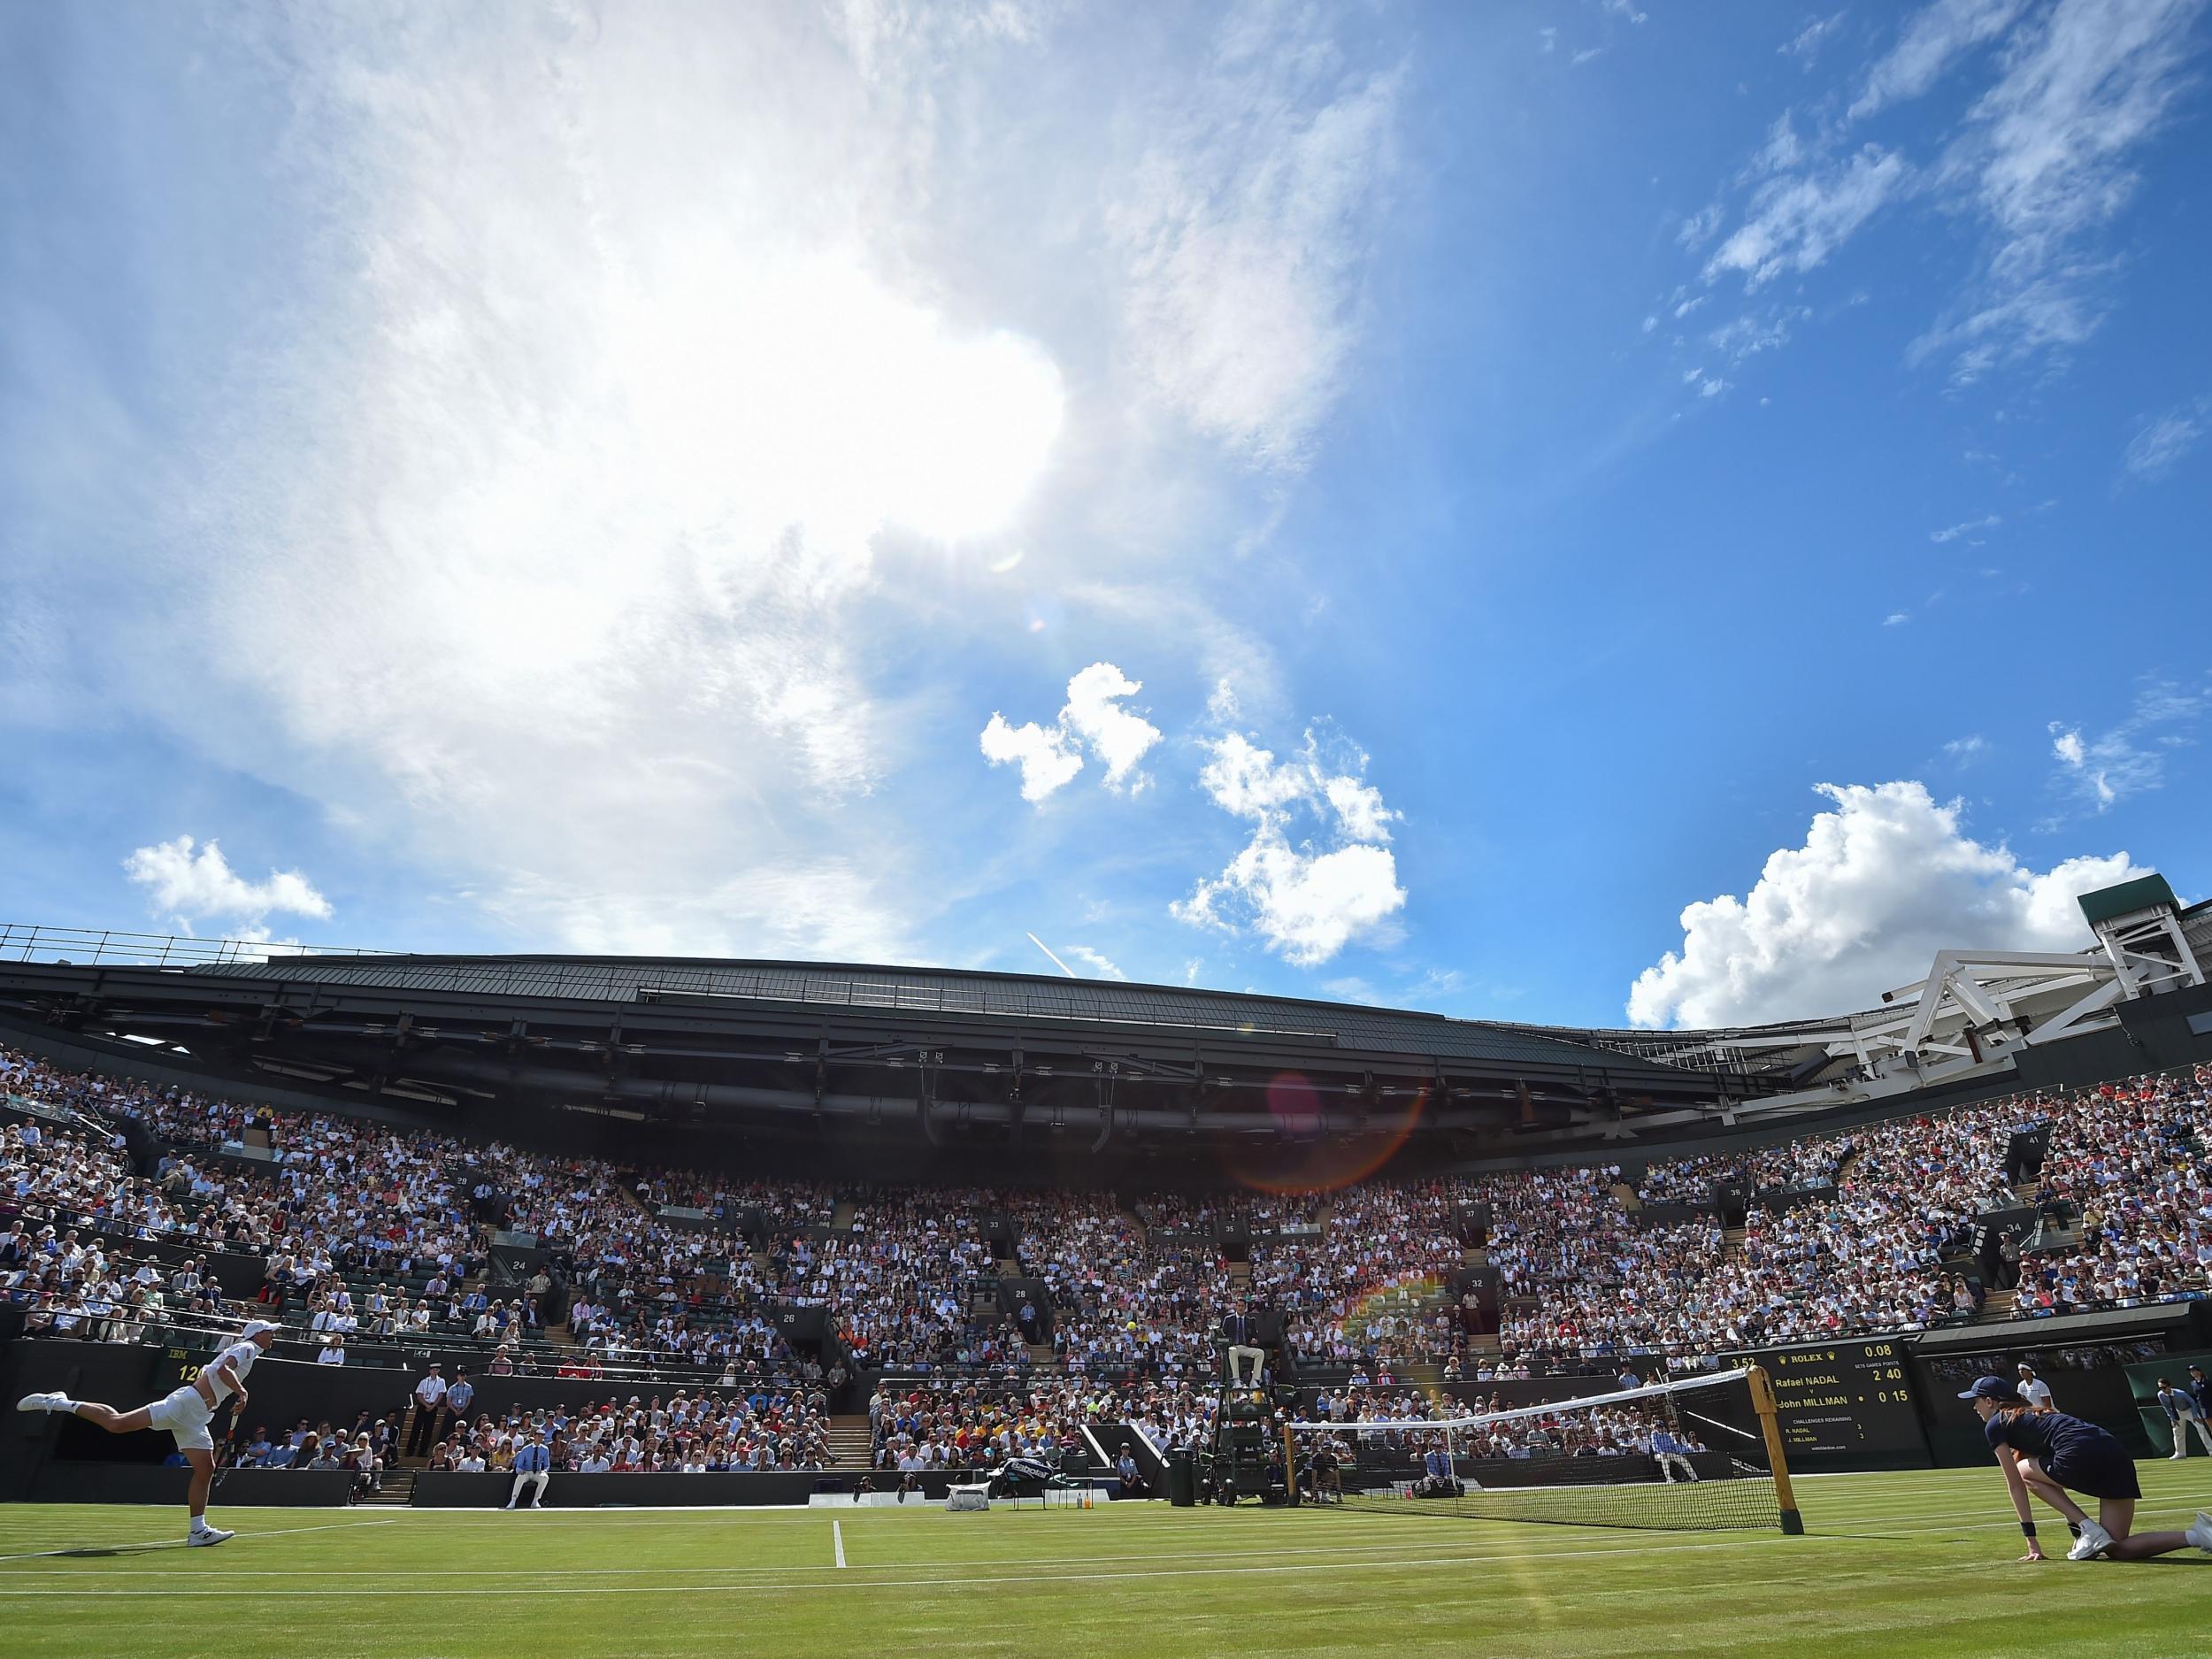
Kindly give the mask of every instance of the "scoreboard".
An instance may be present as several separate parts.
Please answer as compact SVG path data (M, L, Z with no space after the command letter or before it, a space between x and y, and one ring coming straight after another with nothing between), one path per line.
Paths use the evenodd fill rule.
M1909 1376L1906 1345L1893 1339L1877 1338L1764 1351L1746 1356L1766 1369L1772 1386L1785 1453L1793 1469L1817 1470L1824 1467L1924 1466L1931 1461L1927 1441Z

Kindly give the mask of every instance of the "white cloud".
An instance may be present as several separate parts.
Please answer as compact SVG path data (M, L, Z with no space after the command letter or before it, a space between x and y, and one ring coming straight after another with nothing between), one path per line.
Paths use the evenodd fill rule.
M2128 443L2124 462L2126 472L2136 480L2147 480L2162 477L2200 442L2212 419L2212 398L2200 397L2167 411L2144 424Z
M1163 739L1161 730L1120 705L1122 700L1141 690L1141 683L1130 680L1113 664L1100 662L1080 670L1068 683L1068 701L1060 716L1064 727L1079 736L1105 767L1105 780L1108 788L1141 790L1148 780L1133 770L1147 753Z
M1558 32L1555 27L1545 27L1537 30L1540 52L1549 54L1555 51L1556 48Z
M1846 118L1816 120L1807 136L1786 111L1739 180L1752 187L1741 223L1703 263L1704 280L1740 271L1752 291L1788 273L1807 273L1824 264L1889 204L1911 199L1936 211L1978 219L1990 232L1952 303L1907 349L1910 364L1946 356L1955 384L1970 384L1997 369L2039 357L2062 357L2101 327L2119 253L2094 246L2095 235L2127 206L2138 182L2135 156L2162 127L2189 79L2194 22L2207 0L1938 0L1913 14L1889 50L1872 65ZM1915 165L1900 149L1860 138L1853 153L1854 125L1928 93L1947 76L1985 58L1984 84L1939 156Z
M1020 792L1024 799L1040 803L1079 773L1085 763L1069 733L1059 726L1043 727L1032 721L1015 727L995 711L980 735L980 749L991 765L1018 764L1021 773Z
M1893 628L1907 625L1910 619L1909 612L1898 611L1886 615L1882 625L1886 628Z
M1965 521L1930 532L1929 538L1932 542L1943 544L2000 526L2002 522L2001 516L1993 513L1975 519Z
M197 110L172 109L181 158L145 142L147 195L265 193L273 204L242 250L194 232L126 277L159 302L149 333L182 340L220 288L250 290L254 320L198 376L168 375L169 357L132 359L134 399L163 408L142 471L102 452L86 473L139 476L137 516L80 590L129 592L104 624L106 683L232 769L279 780L533 941L579 949L904 949L935 887L915 866L935 856L859 803L897 783L917 707L903 686L879 687L872 640L932 601L901 559L980 569L1034 504L1067 418L1059 366L1002 295L946 273L917 205L940 187L938 106L910 95L917 65L942 58L951 8L875 40L867 64L811 21L747 7L700 11L682 27L634 8L582 15L482 7L370 23L342 7L265 13L210 48ZM1009 35L985 34L929 88L954 108ZM208 139L236 113L235 141L266 153L234 179L206 171L244 152ZM57 565L82 537L54 533Z
M526 937L554 937L579 954L696 955L705 941L733 941L748 953L768 957L811 957L852 963L893 964L917 960L917 949L902 918L887 908L879 894L887 854L872 852L865 856L791 855L716 879L701 879L687 866L651 879L628 876L618 887L549 878L533 871L511 877L491 890L462 895L480 903L495 921Z
M156 912L172 918L183 933L195 932L195 922L205 918L237 938L265 939L265 921L273 913L329 919L332 906L301 872L273 870L264 881L250 881L234 873L216 840L197 843L191 835L180 835L171 841L138 848L122 864L129 881L146 889Z
M1787 342L1795 326L1812 315L1809 307L1784 307L1765 316L1747 315L1712 331L1706 338L1712 347L1727 354L1732 363L1741 363L1763 352L1778 349Z
M1977 733L1946 741L1942 746L1943 754L1955 763L1964 764L1978 758L1989 749L1990 746L1986 739Z
M2024 865L2006 847L1978 842L1963 830L1959 803L1939 803L1916 780L1875 786L1819 787L1833 809L1816 814L1802 846L1773 852L1747 898L1725 895L1689 905L1682 913L1683 943L1639 976L1629 995L1627 1015L1637 1026L1714 1026L1839 1014L1869 1006L1883 990L1918 979L1939 948L2070 950L2091 942L2074 898L2143 872L2125 853L2068 859L2043 872Z
M1113 980L1126 981L1129 976L1105 956L1092 948L1077 945L1064 948L1067 955L1089 968L1095 977Z
M1909 172L1901 154L1870 143L1839 164L1801 174L1783 174L1768 180L1754 191L1744 223L1724 241L1706 263L1703 273L1708 282L1730 271L1743 273L1747 290L1756 290L1786 271L1809 272L1824 263L1833 250L1855 234L1906 180Z
M1809 70L1825 42L1843 23L1847 14L1847 7L1824 19L1816 19L1807 23L1796 35L1778 49L1779 54L1797 58L1802 67Z
M2115 261L2086 244L2130 203L2139 180L2131 157L2162 127L2177 97L2190 83L2191 35L2205 0L2062 0L2025 18L2001 53L2000 78L1977 102L1941 167L1943 186L1977 206L1994 231L1992 250L1954 313L1914 343L1913 360L1954 351L1954 380L1971 382L1994 367L2079 345L2101 325L2107 305L2103 289Z
M1460 997L1468 990L1467 976L1460 971L1431 969L1412 979L1381 987L1359 976L1347 976L1325 981L1322 989L1337 1000L1382 1008L1436 1010L1440 1003Z
M1397 882L1394 857L1386 849L1356 844L1317 853L1306 845L1293 846L1280 829L1263 825L1217 878L1200 880L1190 896L1170 907L1179 919L1233 932L1248 926L1272 949L1295 965L1312 966L1329 960L1356 938L1371 932L1405 905L1406 892Z
M1310 797L1315 785L1310 770L1293 764L1278 765L1271 752L1255 744L1240 733L1232 733L1206 745L1211 756L1201 773L1200 785L1217 805L1233 815L1263 821L1294 802Z
M1388 826L1400 817L1364 780L1367 754L1332 733L1310 727L1299 752L1283 760L1237 732L1204 743L1210 757L1201 772L1200 786L1220 809L1255 825L1248 841L1217 876L1199 880L1188 896L1171 904L1171 914L1187 923L1258 934L1266 946L1295 964L1308 967L1328 960L1356 939L1380 937L1408 896L1398 882ZM1303 824L1314 833L1294 842L1290 832Z
M1603 10L1624 19L1632 24L1640 26L1647 20L1647 13L1637 7L1632 0L1603 0Z
M79 119L143 163L111 178L112 267L143 326L130 353L91 343L27 393L0 376L0 432L57 434L41 485L14 495L29 449L4 443L13 533L0 575L0 697L12 709L28 660L80 708L158 722L184 748L292 792L457 900L453 925L551 949L912 956L933 915L970 890L974 846L910 833L956 809L965 728L941 720L947 678L998 676L1030 595L1056 626L1110 583L1182 661L1234 678L1249 718L1276 718L1277 676L1263 641L1166 586L1201 595L1251 508L1248 456L1298 451L1335 395L1357 326L1366 236L1381 213L1395 88L1303 13L1252 12L1222 30L1203 98L1156 32L1125 32L1079 73L1032 51L1065 8L980 3L786 8L456 9L370 22L345 7L257 12L151 101L127 75L99 79ZM1126 370L1150 349L1130 327L1183 280L1231 268L1274 274L1184 325L1238 405L1230 463L1148 427ZM1152 723L1100 687L1067 726L1021 710L989 737L1033 795L1081 762L1126 791L1141 786ZM1101 222L1163 179L1187 185L1138 256ZM69 331L21 307L0 318L0 357ZM180 200L202 204L158 249L125 232ZM1216 319L1253 336L1241 354L1207 334Z
M1791 112L1785 111L1770 127L1767 142L1755 156L1751 164L1753 174L1786 172L1797 166L1805 157L1805 147L1798 136Z
M1384 184L1392 171L1401 78L1394 68L1355 68L1307 12L1246 5L1221 26L1204 72L1146 117L1151 141L1126 181L1110 195L1106 221L1126 272L1128 350L1155 392L1197 428L1264 467L1302 465L1311 434L1336 397L1358 324L1360 273Z
M1694 250L1703 245L1718 231L1726 216L1723 206L1716 201L1683 221L1678 231L1677 241L1683 247Z
M1340 830L1348 838L1357 841L1380 843L1390 840L1387 825L1402 815L1386 807L1379 789L1354 777L1340 775L1327 778L1322 785L1325 796L1337 815Z
M1029 722L1017 727L995 710L980 736L981 751L991 764L1018 764L1021 769L1023 798L1040 803L1081 772L1085 747L1104 766L1106 787L1138 793L1150 782L1147 775L1135 770L1144 756L1163 739L1160 730L1121 703L1141 689L1141 683L1130 680L1113 664L1100 662L1079 671L1067 683L1067 700L1050 728Z
M2101 813L2127 797L2163 787L2169 756L2176 749L2193 747L2197 726L2212 709L2212 681L2195 687L2158 680L2139 690L2126 718L2101 733L2085 734L2081 727L2057 721L2049 724L2053 757L2059 764L2059 780L2079 801Z
M1909 19L1895 45L1876 63L1849 111L1854 119L1870 117L1890 104L1916 98L1928 91L1962 54L2002 33L2024 10L2025 0L1937 0Z

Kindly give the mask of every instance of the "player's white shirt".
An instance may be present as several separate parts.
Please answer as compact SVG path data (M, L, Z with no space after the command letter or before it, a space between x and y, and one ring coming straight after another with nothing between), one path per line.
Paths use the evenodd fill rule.
M2049 1407L2054 1403L2051 1387L2039 1378L2021 1382L2017 1386L2017 1394L2032 1407L2039 1408Z
M262 1351L257 1343L250 1340L239 1341L222 1350L203 1372L209 1383L218 1407L234 1391L233 1386L217 1373L227 1364L242 1382Z

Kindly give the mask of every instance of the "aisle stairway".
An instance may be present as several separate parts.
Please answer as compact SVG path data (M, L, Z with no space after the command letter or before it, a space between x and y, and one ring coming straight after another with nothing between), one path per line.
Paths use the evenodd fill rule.
M868 1420L864 1414L833 1416L830 1421L829 1440L833 1467L839 1471L864 1471L868 1468L872 1445Z
M417 1473L413 1467L388 1468L381 1480L380 1490L361 1500L360 1507L402 1508L410 1506Z

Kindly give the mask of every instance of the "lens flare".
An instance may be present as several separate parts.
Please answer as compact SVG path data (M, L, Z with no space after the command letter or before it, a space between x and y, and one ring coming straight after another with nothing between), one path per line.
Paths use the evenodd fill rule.
M1429 1092L1423 1088L1399 1108L1386 1111L1333 1112L1324 1094L1304 1075L1288 1071L1278 1074L1266 1087L1266 1105L1277 1133L1271 1140L1247 1136L1246 1142L1223 1145L1221 1164L1229 1178L1252 1190L1284 1195L1338 1190L1371 1177L1391 1162L1407 1141L1425 1111Z

